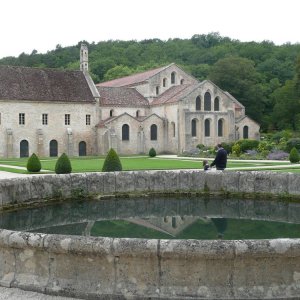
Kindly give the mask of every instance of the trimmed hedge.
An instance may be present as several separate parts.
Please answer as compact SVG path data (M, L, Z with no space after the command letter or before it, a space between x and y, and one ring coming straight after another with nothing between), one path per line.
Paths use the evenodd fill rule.
M149 151L149 156L151 157L155 157L156 156L156 152L154 148L151 148Z
M34 152L29 158L27 162L27 168L28 172L40 172L41 168L41 163L38 157Z
M68 157L64 152L58 159L55 166L55 173L58 174L66 174L71 173L72 170L71 163Z
M102 168L102 172L107 172L122 171L122 165L118 155L114 149L112 148L111 148L108 153L106 157Z
M294 147L293 147L290 152L289 159L291 163L295 163L299 162L300 158L298 150Z

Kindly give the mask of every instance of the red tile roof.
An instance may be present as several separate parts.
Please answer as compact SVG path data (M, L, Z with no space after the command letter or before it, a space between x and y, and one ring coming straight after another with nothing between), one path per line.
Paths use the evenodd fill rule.
M198 84L193 84L191 85L182 85L174 86L170 88L159 96L160 97L155 98L151 103L151 105L159 105L167 103L173 103L177 102L194 90Z
M62 70L21 67L11 66L0 66L0 100L21 100L48 101L93 102L94 98L83 73L79 71Z
M100 105L107 106L127 106L138 107L145 107L149 106L149 104L148 100L143 97L138 91L133 88L113 87L106 87L98 86L97 88L99 92L100 96Z
M96 84L96 86L103 87L101 86L110 87L116 87L133 86L143 82L170 66L165 66L163 67L162 67L151 70L145 72L139 73L132 75L113 80L101 83Z

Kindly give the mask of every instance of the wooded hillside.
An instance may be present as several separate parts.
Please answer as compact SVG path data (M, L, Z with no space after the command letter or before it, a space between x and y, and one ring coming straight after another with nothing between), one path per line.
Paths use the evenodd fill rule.
M211 33L206 35L195 35L190 39L171 39L164 41L157 39L138 41L104 41L97 43L89 43L85 41L89 49L89 64L90 72L95 82L99 82L166 65L174 62L199 80L210 79L224 90L229 92L247 107L245 113L261 124L263 130L279 130L283 129L300 130L300 44L286 44L278 46L270 41L256 42L242 42L225 37L221 37L218 33ZM62 47L58 44L55 50L49 51L45 54L40 54L34 49L31 54L23 53L17 57L7 57L0 60L0 64L36 67L79 69L79 52L81 41L77 45L70 47Z

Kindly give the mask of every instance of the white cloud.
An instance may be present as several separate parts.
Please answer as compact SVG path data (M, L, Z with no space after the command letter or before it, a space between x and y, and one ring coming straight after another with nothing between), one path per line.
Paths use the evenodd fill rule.
M21 52L30 53L34 49L42 53L54 49L57 44L64 46L75 45L81 40L93 41L98 42L102 40L117 39L121 40L159 38L165 40L169 38L189 38L193 35L218 31L223 36L244 41L254 41L270 40L278 44L300 42L300 38L297 29L297 21L300 4L299 0L272 0L212 0L208 1L200 0L154 0L150 1L136 0L112 0L108 1L90 0L81 1L69 0L11 0L9 1L1 1L0 6L1 16L0 20L1 32L1 38L0 57L7 56L18 56Z

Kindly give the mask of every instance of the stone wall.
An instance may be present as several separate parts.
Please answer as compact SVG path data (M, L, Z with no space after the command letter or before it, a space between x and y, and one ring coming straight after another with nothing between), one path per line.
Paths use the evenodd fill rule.
M19 232L0 230L0 285L88 299L237 299L298 299L300 292L300 239L251 240L239 241L157 240L80 237ZM249 172L205 172L194 170L182 170L180 171L162 171L128 172L33 176L25 179L13 179L0 181L0 205L19 204L33 200L38 201L59 196L68 197L79 194L110 195L117 193L193 191L266 193L298 195L300 191L300 175L287 173Z

